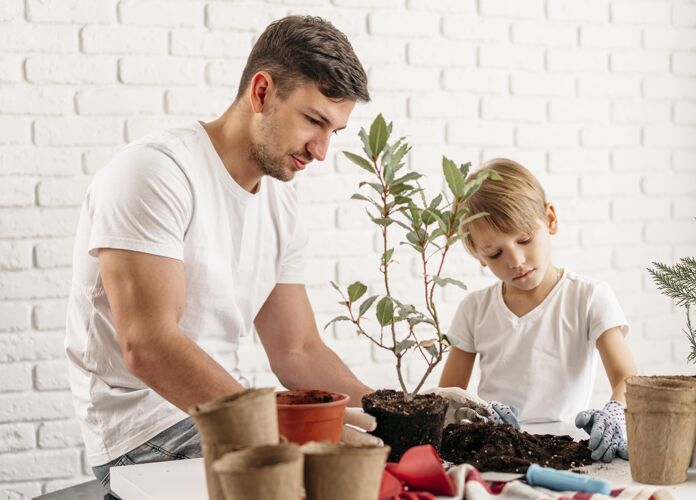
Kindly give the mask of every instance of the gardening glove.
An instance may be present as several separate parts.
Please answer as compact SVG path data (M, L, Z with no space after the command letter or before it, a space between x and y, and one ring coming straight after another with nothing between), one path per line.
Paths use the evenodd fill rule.
M383 446L383 441L367 432L375 430L377 425L376 419L373 416L366 413L361 408L355 407L346 408L346 410L341 438L342 442L353 445L362 445Z
M434 393L448 400L449 404L445 419L445 425L452 423L462 423L462 421L473 422L480 421L492 423L496 424L505 423L509 424L518 429L520 428L517 419L518 410L496 401L487 402L476 395L461 388L457 387L450 387L446 388L430 388L423 393Z
M592 450L591 458L596 461L611 462L615 456L628 460L628 448L626 438L625 405L618 401L612 400L606 404L602 410L589 410L581 411L575 418L576 427L584 429L590 436L588 447Z

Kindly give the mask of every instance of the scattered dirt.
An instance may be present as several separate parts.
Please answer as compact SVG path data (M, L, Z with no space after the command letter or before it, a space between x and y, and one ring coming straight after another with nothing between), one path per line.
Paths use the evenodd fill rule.
M469 424L451 424L444 430L440 455L445 460L457 464L467 462L482 471L525 473L527 469L533 463L562 470L567 470L593 463L591 459L587 440L575 441L569 436L541 435L534 435L519 431L508 425L494 425L487 423L473 423Z
M434 394L416 394L410 402L405 402L402 391L386 390L379 390L363 397L362 402L363 409L377 419L377 428L371 433L383 440L391 449L388 461L398 461L403 453L411 447L426 444L431 444L439 451L441 442L445 415L448 405L447 400Z

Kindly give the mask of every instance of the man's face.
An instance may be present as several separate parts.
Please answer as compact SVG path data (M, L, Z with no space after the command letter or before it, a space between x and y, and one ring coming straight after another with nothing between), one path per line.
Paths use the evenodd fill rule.
M538 228L531 234L518 233L514 234L502 233L486 227L479 227L470 233L477 249L477 256L482 264L489 267L495 276L505 283L508 288L512 287L521 291L531 291L542 283L551 268L551 254L550 235L555 232L554 225L550 228L547 221L538 220Z
M263 174L284 181L292 180L296 172L304 169L308 163L315 159L322 161L326 155L332 134L344 128L356 102L348 100L336 102L323 95L314 83L307 83L296 88L285 99L281 99L275 94L269 97L268 108L263 111L258 125L253 136L249 151L249 157L258 167Z

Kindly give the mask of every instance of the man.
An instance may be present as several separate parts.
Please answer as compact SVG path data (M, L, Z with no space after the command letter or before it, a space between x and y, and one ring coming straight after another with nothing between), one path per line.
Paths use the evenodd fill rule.
M362 384L320 339L302 280L304 236L301 232L295 191L288 182L314 159L324 160L332 133L344 128L357 101L369 101L365 72L344 35L320 18L291 16L272 23L255 43L242 75L236 99L220 118L208 123L153 134L126 146L96 175L85 197L75 244L73 284L69 303L66 345L76 411L82 427L89 462L101 483L108 487L110 466L201 456L198 434L185 411L192 405L243 389L248 383L237 368L239 339L256 328L272 368L284 387L325 389L348 393L354 406L372 389ZM374 428L374 419L356 413L358 425ZM372 437L353 431L364 440Z

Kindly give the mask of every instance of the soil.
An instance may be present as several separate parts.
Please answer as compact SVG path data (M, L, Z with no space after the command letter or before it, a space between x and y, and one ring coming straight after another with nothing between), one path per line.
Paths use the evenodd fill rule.
M325 391L317 390L313 390L311 391L303 391L296 393L288 392L290 393L276 394L276 399L278 403L285 404L315 404L332 402L341 399L341 395Z
M444 459L455 464L468 463L474 466L480 471L489 471L519 473L524 473L531 464L536 463L540 465L562 470L567 470L593 463L588 446L588 440L574 441L570 436L534 435L519 431L508 425L494 425L487 423L472 423L470 424L450 424L444 429L440 456Z
M398 461L403 453L411 447L429 443L439 451L441 442L445 415L448 405L447 400L434 394L417 394L408 402L404 401L403 392L391 390L379 390L363 397L362 405L365 412L374 416L377 421L377 428L371 433L381 439L392 448L388 460L393 462Z

